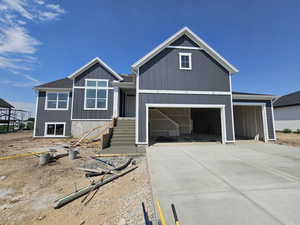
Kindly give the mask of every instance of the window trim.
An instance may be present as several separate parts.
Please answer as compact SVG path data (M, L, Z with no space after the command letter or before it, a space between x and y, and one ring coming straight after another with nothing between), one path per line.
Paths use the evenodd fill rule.
M66 122L45 122L44 132L44 136L47 137L65 137L66 126ZM56 134L52 135L48 135L47 132L47 126L50 124L54 124L55 126L55 132L56 130L56 125L58 124L62 124L64 125L63 134L64 135L54 135Z
M192 70L192 53L180 52L179 55L179 69L182 70ZM181 57L183 56L188 56L189 58L189 66L188 68L182 67L182 63L180 62L182 62Z
M64 91L46 91L45 105L44 109L47 110L63 111L68 111L69 109L69 104L70 92ZM48 93L66 93L68 95L67 102L67 108L58 108L58 98L56 101L56 108L48 108Z
M85 79L84 94L84 110L108 110L108 94L109 84L109 80L107 79ZM86 107L86 102L87 98L86 97L86 93L88 89L105 90L106 90L106 103L105 108L90 108ZM88 87L87 84L88 81L105 81L107 83L107 87L97 87L99 86L93 87ZM96 100L97 98L97 90L96 92Z

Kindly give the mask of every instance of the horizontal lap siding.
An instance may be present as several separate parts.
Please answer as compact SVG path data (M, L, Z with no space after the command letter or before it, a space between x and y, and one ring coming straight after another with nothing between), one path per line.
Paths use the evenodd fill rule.
M69 103L68 110L45 110L46 91L39 91L38 96L37 119L36 117L36 131L35 136L44 136L45 127L45 123L48 122L66 122L65 135L67 136L71 136L71 120L70 122L71 114L71 109L72 95L70 92L69 97Z
M300 129L300 107L299 105L297 106L291 106L274 108L274 113L276 128L276 130L282 130L287 128L293 130L293 131L297 131L297 129Z
M272 105L270 100L242 100L234 99L233 102L240 102L257 103L266 103L266 109L267 121L268 127L269 139L275 139L275 132L273 120L272 109Z
M139 94L139 110L138 133L138 142L143 143L141 142L146 142L146 104L216 104L220 104L225 105L225 113L227 140L229 141L233 140L232 117L231 112L232 114L231 107L231 100L230 96L204 95L191 95L169 94Z

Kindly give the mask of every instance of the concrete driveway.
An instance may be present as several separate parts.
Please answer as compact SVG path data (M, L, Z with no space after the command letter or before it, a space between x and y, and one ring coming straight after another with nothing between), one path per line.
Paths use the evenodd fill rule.
M240 143L232 145L210 144L177 144L152 146L147 149L153 188L154 199L159 199L169 224L174 224L170 204L175 204L180 222L184 225L276 225L280 224L291 225L300 224L300 149L281 145L260 143Z

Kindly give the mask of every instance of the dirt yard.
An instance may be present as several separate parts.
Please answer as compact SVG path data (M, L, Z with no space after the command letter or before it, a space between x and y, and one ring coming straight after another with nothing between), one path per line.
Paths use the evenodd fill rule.
M79 198L59 209L53 209L53 201L58 198L62 197L90 184L92 179L85 178L84 172L76 169L76 167L82 166L91 160L88 156L95 155L95 149L91 148L82 148L80 151L80 158L72 161L65 157L61 158L54 162L42 167L38 166L39 157L34 156L24 157L13 159L0 160L0 225L33 225L37 224L42 225L50 224L57 225L61 224L66 225L81 225L85 224L92 225L106 225L145 224L142 203L144 202L150 218L153 218L152 198L146 160L142 157L136 159L138 168L132 172L100 188L93 198L87 204L81 203L84 197ZM71 141L67 139L32 139L29 132L6 134L0 135L0 157L15 154L30 152L39 148L43 149L50 146L60 146L63 144L67 144ZM92 197L92 192L88 197L85 202ZM94 177L95 181L99 180L99 177Z
M277 137L277 141L275 141L279 144L286 144L291 146L300 147L300 134L292 133L288 133L278 132L276 133Z

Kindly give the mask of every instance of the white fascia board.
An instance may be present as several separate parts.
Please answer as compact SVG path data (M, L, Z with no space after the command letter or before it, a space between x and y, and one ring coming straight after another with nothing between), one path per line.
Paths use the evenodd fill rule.
M122 82L114 81L113 83L112 81L112 86L115 87L126 88L130 88L134 89L136 88L136 84L133 82Z
M249 100L272 100L278 97L276 96L260 95L244 95L238 94L234 94L232 95L233 99Z
M75 119L73 118L70 120L75 121L110 121L113 119Z
M222 56L217 52L210 46L204 41L196 34L187 27L184 28L187 30L187 34L185 34L189 37L199 45L206 50L208 50L209 55L210 55L222 65L229 70L230 74L236 73L240 71L231 64Z
M148 94L186 94L203 95L231 95L231 92L229 91L199 91L181 90L156 90L144 89L140 89L136 91L139 93Z
M149 107L169 108L225 108L225 105L221 104L169 104L151 103L146 103L146 106Z
M139 60L135 63L132 66L132 70L136 71L138 67L142 66L144 64L149 60L160 52L167 47L174 41L180 37L185 34L186 35L192 40L199 45L199 47L206 51L212 57L228 70L231 74L238 72L238 69L231 65L227 60L214 50L206 43L199 37L188 28L184 27L176 33L166 40L159 45Z
M98 57L95 58L80 68L70 75L68 77L69 79L73 79L92 66L97 63L99 63L103 66L114 76L119 80L123 81L123 78L118 74L110 67Z
M266 103L260 102L233 102L233 105L242 106L266 106Z
M33 88L33 90L40 91L72 91L72 88L50 88L44 87L41 87L37 88Z

